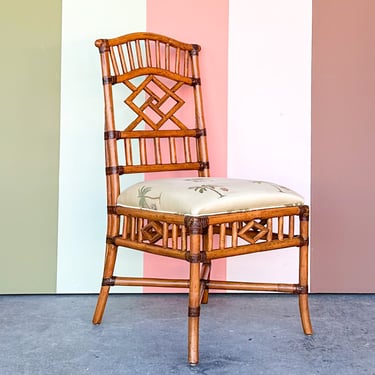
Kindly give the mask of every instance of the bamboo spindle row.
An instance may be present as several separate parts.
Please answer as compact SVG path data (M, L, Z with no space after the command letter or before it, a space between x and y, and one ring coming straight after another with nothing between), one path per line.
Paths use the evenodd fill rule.
M121 45L114 46L110 47L110 57L115 76L125 74L136 69L147 68L152 68L165 69L186 77L190 76L191 70L191 59L188 51L180 48L172 46L168 43L157 41L139 39L127 42Z
M160 165L165 164L190 163L197 162L191 155L195 155L196 143L196 139L191 137L184 136L180 137L170 137L149 139L145 137L135 138L137 132L133 131L133 138L126 138L124 141L125 163L128 166L140 165L145 166L152 164ZM140 155L135 162L133 155Z
M228 248L237 248L244 244L255 244L261 242L282 241L286 239L292 240L297 235L294 233L295 225L295 216L268 218L264 225L253 219L247 223L240 222L226 223L222 223L218 225L208 225L205 237L205 247L208 252L216 250L222 250ZM143 242L154 243L159 242L162 247L166 247L177 250L186 251L189 247L189 238L186 225L169 224L165 222L149 221L143 218L137 218L125 215L122 227L122 238L141 243ZM288 231L284 234L285 219L288 219ZM272 232L273 227L278 228L277 232ZM277 221L276 226L273 221Z

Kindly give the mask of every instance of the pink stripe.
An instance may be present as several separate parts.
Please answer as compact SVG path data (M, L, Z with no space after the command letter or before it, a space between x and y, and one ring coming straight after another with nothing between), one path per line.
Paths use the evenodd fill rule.
M229 0L191 0L187 2L175 0L147 0L147 31L163 34L190 43L200 44L202 48L200 64L206 124L209 137L208 143L210 158L211 176L226 176L227 170L227 97L228 25ZM186 263L172 259L163 259L150 254L144 254L144 277L164 277L183 278L187 276L188 268ZM226 260L219 260L214 263L212 278L226 279ZM166 292L172 290L168 289L143 288L145 292Z
M375 48L375 26L373 18L375 11L375 2L371 0L354 1L330 0L313 0L312 128L312 207L311 236L313 247L311 254L311 290L315 293L375 293L375 285L373 237L374 228L373 224L375 176L374 169L375 109L374 105L375 91Z

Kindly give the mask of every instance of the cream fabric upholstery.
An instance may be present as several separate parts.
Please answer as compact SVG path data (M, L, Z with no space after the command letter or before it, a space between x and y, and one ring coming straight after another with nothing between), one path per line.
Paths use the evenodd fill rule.
M120 206L139 208L186 215L209 215L222 213L246 211L259 209L300 205L304 203L302 196L287 188L270 182L223 178L211 178L199 177L197 178L171 178L146 181L133 185L122 192L118 198L117 203Z

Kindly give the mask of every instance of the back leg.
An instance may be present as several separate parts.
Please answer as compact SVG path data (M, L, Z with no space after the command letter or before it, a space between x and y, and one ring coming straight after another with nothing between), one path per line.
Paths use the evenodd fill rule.
M308 293L304 293L299 295L299 303L300 313L303 330L306 335L312 335L313 333L310 317L309 311L308 300Z
M103 275L103 280L100 292L98 298L96 307L92 321L95 324L99 324L101 323L107 301L110 288L111 284L113 285L113 275L117 254L117 246L110 244L106 244L106 253L104 270Z
M310 335L313 333L311 323L309 311L308 300L308 249L309 248L308 241L309 219L309 210L307 206L305 206L301 209L300 218L300 234L303 240L299 253L299 285L300 289L299 300L299 304L301 320L304 332L306 335Z

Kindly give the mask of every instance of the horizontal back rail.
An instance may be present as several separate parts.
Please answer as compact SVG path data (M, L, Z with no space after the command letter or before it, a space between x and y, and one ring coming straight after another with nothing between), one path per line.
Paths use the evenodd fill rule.
M105 131L104 136L104 140L111 139L118 139L135 138L139 139L144 138L158 138L181 137L187 137L198 138L203 135L205 135L205 131L198 129L187 129L185 130L159 130L155 131L149 130L123 131Z
M173 79L183 81L188 84L192 84L192 66L190 56L199 52L200 45L183 43L171 38L152 33L134 33L122 37L110 39L100 39L96 41L96 45L99 49L101 53L109 52L111 64L111 74L108 76L117 76L110 83L115 83L130 79L140 75L149 74L161 75Z
M194 170L199 171L203 171L207 166L203 163L181 163L177 164L162 164L158 165L156 164L152 165L148 165L142 166L143 165L131 166L124 166L110 167L106 167L106 174L108 175L115 174L124 175L122 174L141 173L152 173L161 172L184 171Z

